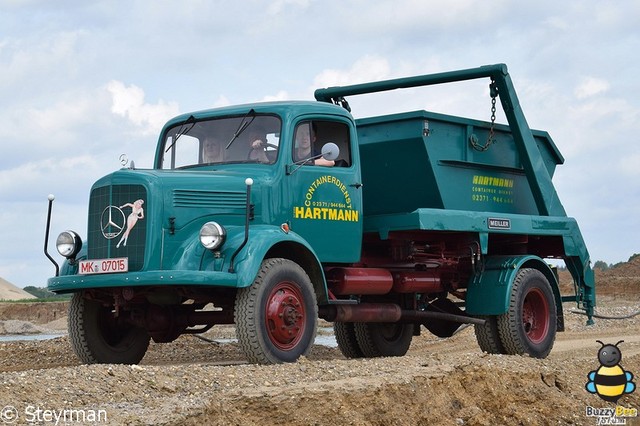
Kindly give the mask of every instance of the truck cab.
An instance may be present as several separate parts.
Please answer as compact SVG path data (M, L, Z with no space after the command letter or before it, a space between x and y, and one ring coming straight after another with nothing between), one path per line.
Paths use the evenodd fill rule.
M177 179L175 187L162 189L165 193L169 190L184 196L182 191L195 191L191 199L166 208L165 225L172 216L175 231L167 240L184 241L178 233L191 222L218 221L224 228L244 226L244 194L240 197L239 210L229 211L233 204L227 205L214 199L234 190L248 178L253 180L250 214L251 224L286 228L303 238L313 250L320 262L356 262L360 256L362 228L362 197L359 189L360 175L356 133L352 118L339 107L313 102L259 104L206 111L176 117L165 126L156 155L156 170L165 170ZM218 143L219 156L212 161L206 161L206 143ZM335 160L325 161L321 153L322 147L333 144ZM317 220L323 221L322 227L312 225ZM206 191L213 200L206 204ZM323 160L332 166L316 164ZM235 182L228 177L236 177Z
M60 275L49 280L49 289L61 293L78 290L80 277L83 303L116 307L121 322L132 323L135 309L144 312L135 329L146 330L155 341L170 341L188 331L188 317L174 322L167 317L191 314L216 299L217 324L233 322L234 294L222 297L217 295L250 286L258 274L263 259L276 253L283 258L291 259L309 274L313 282L314 299L329 300L320 263L350 263L359 261L362 244L362 194L357 140L353 118L339 106L316 102L283 102L247 105L195 112L175 117L164 126L158 142L153 170L124 168L102 178L93 185L89 199L88 235L82 249L66 262ZM209 321L214 314L199 312L203 320ZM323 146L331 152L322 155ZM84 355L88 363L95 359ZM81 323L94 320L76 319ZM110 352L100 347L101 354Z

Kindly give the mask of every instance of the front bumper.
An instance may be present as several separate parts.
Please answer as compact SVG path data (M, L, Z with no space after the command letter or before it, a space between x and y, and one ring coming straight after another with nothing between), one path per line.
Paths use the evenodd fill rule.
M69 275L53 277L48 280L48 290L57 293L66 293L89 289L123 287L160 286L201 286L224 287L238 287L238 276L234 273L211 271L184 271L162 270L160 271L151 271L93 275Z

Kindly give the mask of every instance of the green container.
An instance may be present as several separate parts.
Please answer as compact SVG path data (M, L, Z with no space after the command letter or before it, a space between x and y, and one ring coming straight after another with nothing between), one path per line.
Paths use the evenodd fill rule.
M487 145L491 123L422 111L411 112L357 120L358 135L362 160L362 170L364 185L364 215L372 215L411 212L419 208L428 208L538 215L538 210L513 137L508 126L495 125L492 141ZM563 163L564 159L546 131L532 131L541 158L550 176L554 174L556 166Z

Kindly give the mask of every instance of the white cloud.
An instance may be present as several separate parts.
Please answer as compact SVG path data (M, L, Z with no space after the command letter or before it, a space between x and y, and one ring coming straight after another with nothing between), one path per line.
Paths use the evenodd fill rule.
M63 158L47 158L21 164L13 168L0 171L0 200L6 201L38 198L38 194L46 196L50 192L55 192L59 191L68 193L72 189L81 185L77 178L88 170L96 171L102 169L96 158L90 155L81 156L71 156ZM86 186L92 182L85 182Z
M262 100L263 102L282 101L290 99L290 98L289 94L285 91L280 91L274 95L269 95L265 96Z
M310 0L275 0L268 5L267 12L270 15L276 15L280 13L290 7L297 7L302 9L306 9L310 4Z
M109 100L105 90L83 87L64 87L50 92L46 100L35 99L32 97L16 98L5 108L0 107L0 137L5 142L5 157L0 159L0 167L5 163L14 165L21 162L36 161L43 158L65 157L81 153L98 152L104 148L103 138L107 136L107 128L116 128L109 120Z
M543 23L547 26L553 29L558 30L565 31L571 28L570 27L569 23L562 17L556 16L552 16L548 18L543 20Z
M140 87L133 85L127 86L119 81L113 80L107 84L107 89L112 97L112 102L111 111L115 114L126 118L136 126L143 135L154 135L158 133L167 120L179 113L179 108L177 102L166 102L160 99L157 104L150 104L145 102L145 93Z
M575 96L579 99L583 99L591 97L605 93L609 90L610 86L609 82L603 79L592 77L584 77L580 83L575 89L574 92Z
M24 116L31 128L30 138L37 140L43 144L50 144L51 140L55 139L58 148L69 147L70 143L78 142L78 126L91 125L95 126L100 122L99 115L92 114L100 107L95 103L99 100L85 92L77 95L71 94L61 96L58 101L51 105L40 108L34 107L26 107Z
M332 69L326 69L319 74L314 79L314 88L346 85L379 80L389 78L391 68L387 59L377 55L367 55L357 60L348 70Z
M83 30L71 30L49 34L44 38L40 32L35 32L23 38L5 38L0 45L0 63L3 69L3 76L0 80L0 88L5 87L9 88L28 79L32 79L31 84L20 89L25 93L35 93L46 88L51 89L63 79L67 79L77 72L77 65L82 61L82 57L78 55L78 43L89 34ZM43 70L47 70L46 78L40 78Z
M398 0L391 2L373 2L366 0L343 2L337 7L339 19L343 22L345 31L359 32L364 31L367 35L389 33L406 35L418 31L431 33L446 36L443 30L449 33L465 32L470 31L479 35L480 29L489 28L506 13L508 8L504 6L505 0L497 0L492 2L490 7L483 0L458 0L448 2L444 5L434 1L416 0Z
M220 95L213 105L215 108L220 107L228 106L231 105L231 101L225 96L224 95Z
M619 171L623 173L626 177L631 178L636 184L640 182L640 152L637 152L626 155L619 160ZM639 249L640 252L640 246Z

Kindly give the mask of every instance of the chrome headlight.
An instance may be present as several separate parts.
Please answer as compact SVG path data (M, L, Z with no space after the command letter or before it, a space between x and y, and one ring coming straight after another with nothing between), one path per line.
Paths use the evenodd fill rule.
M211 250L219 248L224 242L226 238L226 231L222 226L215 222L206 222L202 227L199 234L200 241L202 245L206 248Z
M59 253L63 256L69 259L74 259L80 250L82 246L82 242L79 236L73 231L65 231L60 233L56 241L56 246Z

